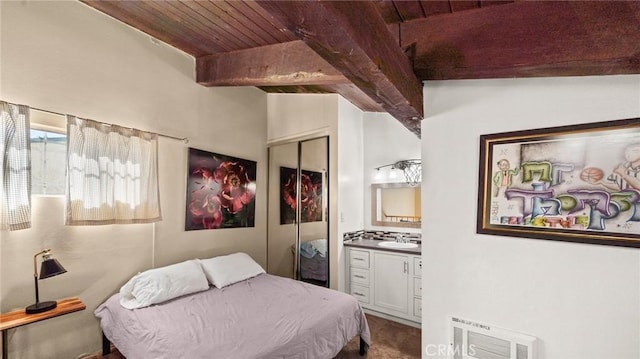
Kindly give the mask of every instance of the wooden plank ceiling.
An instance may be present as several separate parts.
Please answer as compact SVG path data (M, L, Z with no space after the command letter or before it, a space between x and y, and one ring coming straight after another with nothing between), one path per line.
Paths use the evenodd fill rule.
M423 114L421 81L430 80L619 74L640 73L640 1L634 1L430 1L252 1L110 1L82 0L85 4L196 57L196 81L205 86L256 86L268 92L323 93L338 93L364 111L388 112L419 137Z

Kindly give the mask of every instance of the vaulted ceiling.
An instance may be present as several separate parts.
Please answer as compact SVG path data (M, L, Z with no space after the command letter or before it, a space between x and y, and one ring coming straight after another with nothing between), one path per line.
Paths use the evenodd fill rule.
M205 86L256 86L268 92L319 93L338 93L364 111L388 112L418 136L423 115L422 81L430 80L626 74L640 73L640 1L393 1L272 1L268 0L232 1L111 1L81 0L86 4L196 57L196 81Z

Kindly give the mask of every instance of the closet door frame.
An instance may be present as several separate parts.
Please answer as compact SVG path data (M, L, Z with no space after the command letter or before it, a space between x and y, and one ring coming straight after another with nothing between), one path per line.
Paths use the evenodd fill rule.
M330 138L328 134L318 134L296 139L269 144L268 148L269 152L268 158L269 164L268 168L271 172L271 151L273 147L288 144L297 143L296 187L296 217L294 223L295 227L294 250L294 279L301 280L300 264L301 222L301 187L303 143L320 140L325 140L325 170L323 174L322 213L323 220L326 217L326 229L327 251L326 255L327 263L327 278L325 286L330 287L330 258L331 253L330 248L330 215L331 217L330 200ZM276 194L268 193L268 201L276 200L280 202L280 193ZM267 233L267 246L269 246L270 238L270 232L268 228ZM267 270L269 270L269 250L267 250ZM271 214L268 211L268 216L279 216L280 212ZM267 222L268 226L272 224L272 220L268 218ZM268 172L268 179L271 180L272 174Z

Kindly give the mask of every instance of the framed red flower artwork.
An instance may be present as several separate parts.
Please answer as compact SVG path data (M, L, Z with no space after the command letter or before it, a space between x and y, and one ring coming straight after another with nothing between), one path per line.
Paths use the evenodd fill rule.
M322 221L323 208L322 201L323 193L322 172L318 172L303 170L301 172L301 194L300 198L301 216L301 223ZM296 169L284 167L280 167L280 172L280 224L287 224L295 223L297 203L296 197L297 191Z
M188 153L188 167L185 230L193 230L227 228L250 227L255 227L256 162L197 149L189 148Z

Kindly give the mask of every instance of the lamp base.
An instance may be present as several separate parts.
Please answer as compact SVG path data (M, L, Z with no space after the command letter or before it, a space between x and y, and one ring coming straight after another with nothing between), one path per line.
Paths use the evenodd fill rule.
M57 301L44 301L46 302L41 302L28 306L25 310L26 314L32 314L39 313L47 311L54 309L57 305Z

